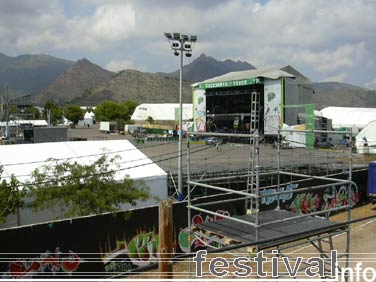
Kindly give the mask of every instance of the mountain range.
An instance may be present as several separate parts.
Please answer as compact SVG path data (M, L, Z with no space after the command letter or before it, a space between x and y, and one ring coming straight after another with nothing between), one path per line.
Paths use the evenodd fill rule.
M229 59L223 61L219 61L211 57L204 54L202 54L191 63L183 67L183 77L185 80L194 82L201 81L224 74L233 71L241 71L246 70L255 69L255 67L247 62L238 61L234 61ZM176 77L179 77L179 70L171 73L166 73L165 75Z
M159 103L178 102L179 72L163 73L149 73L128 69L115 74L102 68L86 59L82 59L74 62L45 55L24 55L13 57L0 54L0 87L8 83L10 89L17 94L32 94L33 100L36 105L42 105L48 100L52 100L59 104L74 103L93 106L104 100L122 101L127 100L132 100L142 103ZM315 82L311 84L315 91L314 100L317 109L330 106L376 107L376 91L344 83L334 82ZM247 62L229 60L219 61L209 56L202 54L189 64L183 67L183 102L192 102L191 95L192 91L190 85L194 82L200 81L232 71L238 71L256 68ZM305 83L311 83L309 79L301 74L292 67L288 66L281 69L298 76L299 81Z
M79 96L87 89L99 85L104 84L110 80L115 74L115 73L106 70L84 58L74 63L71 67L61 74L47 87L38 94L34 96L34 102L38 104L42 104L48 100L52 100L59 104L63 104Z
M22 55L15 57L11 57L0 53L0 87L4 87L7 83L9 88L13 90L14 94L18 95L27 94L37 94L49 85L60 75L69 69L74 63L74 62L53 57L46 55Z

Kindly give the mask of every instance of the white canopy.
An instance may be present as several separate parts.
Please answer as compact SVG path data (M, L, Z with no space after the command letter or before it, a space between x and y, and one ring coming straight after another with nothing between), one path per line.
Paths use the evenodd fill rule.
M366 125L359 133L356 137L356 142L357 152L362 153L376 153L376 120L375 120Z
M175 110L180 108L178 103L163 103L161 104L142 104L137 106L131 118L133 120L142 121L146 120L150 116L154 120L175 121ZM183 104L183 120L188 120L193 118L193 113L192 104Z
M94 115L92 112L88 112L88 110L84 115L84 119L92 119Z
M376 120L376 108L366 108L344 107L328 107L321 110L322 116L323 116L332 120L332 125L334 129L343 128L353 128L353 130L360 130L366 126L369 122Z
M85 141L63 142L57 142L33 144L26 144L8 145L0 146L0 153L1 157L0 162L4 169L2 177L7 180L13 174L22 182L30 180L30 174L33 170L49 163L47 160L52 158L54 159L75 161L81 164L91 164L105 153L110 157L114 157L115 155L119 155L121 159L117 160L117 165L113 165L110 169L117 170L115 179L120 181L126 177L133 179L141 179L165 177L166 173L162 169L128 141L126 140L113 140L109 141Z
M46 120L11 120L8 122L8 126L17 126L21 125L30 124L33 126L47 126L48 124ZM4 127L6 126L6 122L0 122L0 126Z
M63 160L75 161L81 164L87 165L92 163L105 153L111 158L118 154L121 158L116 161L116 165L110 165L109 170L116 170L115 179L121 181L125 178L137 180L142 180L150 189L151 195L163 200L168 197L167 186L167 174L156 164L135 147L128 140L112 140L110 141L86 141L64 142L45 143L33 144L7 145L0 146L0 165L3 165L3 179L7 181L12 174L16 176L19 181L24 182L30 180L30 173L36 169L51 163L48 159L53 158ZM8 216L4 224L0 224L0 228L17 226L18 222L22 225L51 221L60 216L61 209L56 206L54 210L48 209L40 211L32 211L29 207L25 207L17 211L18 215L14 214ZM137 201L137 207L144 207L157 204L156 198L152 197L146 201ZM129 204L123 204L120 208L124 210L134 208ZM27 197L26 202L31 200Z

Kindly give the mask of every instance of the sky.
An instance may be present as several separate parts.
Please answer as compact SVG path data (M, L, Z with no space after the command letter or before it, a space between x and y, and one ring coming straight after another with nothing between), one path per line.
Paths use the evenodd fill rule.
M183 58L186 65L203 53L218 60L230 59L246 61L258 68L273 67L291 65L312 80L317 82L330 81L344 82L376 90L376 0L192 0L32 0L1 0L0 5L0 53L10 56L16 56L22 54L46 54L74 61L84 57L109 70L135 69L147 72L170 72L178 69L180 61L173 54L169 44L164 36L164 32L178 32L190 35L197 35L198 40L193 50L192 58Z

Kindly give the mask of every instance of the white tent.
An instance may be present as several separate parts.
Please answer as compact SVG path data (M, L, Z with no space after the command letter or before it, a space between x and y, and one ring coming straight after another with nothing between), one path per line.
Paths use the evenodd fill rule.
M366 126L369 122L376 120L376 108L366 108L344 107L328 107L321 110L322 116L323 116L332 120L332 125L334 129L345 128L352 128L353 133L357 133Z
M153 118L153 120L158 121L175 121L176 116L175 115L176 111L180 108L178 103L163 103L161 104L141 104L137 106L131 118L132 120L139 121L145 121L149 116ZM183 120L188 120L192 119L193 115L192 104L183 104Z
M91 164L102 155L106 154L110 157L117 155L121 157L116 164L112 165L110 169L116 170L115 179L119 181L128 178L135 180L142 180L150 189L151 194L162 199L167 198L167 174L162 169L127 140L112 140L110 141L86 141L27 144L0 146L0 152L1 158L0 163L4 169L2 179L9 181L10 175L15 175L19 181L24 182L30 180L30 174L33 170L49 163L48 159L52 158L62 160L76 161L82 164ZM20 213L22 225L48 221L54 219L60 215L50 211L44 211L36 213L24 208ZM0 227L8 227L17 225L17 216L8 216L7 222ZM143 207L156 204L156 200L152 199L146 202L139 202L136 207ZM129 209L130 205L124 205L122 209Z
M357 150L358 153L370 153L375 154L376 152L376 120L375 120L366 125L359 133L356 137L356 143L355 143Z
M93 125L94 119L94 113L90 112L87 111L84 116L84 125Z

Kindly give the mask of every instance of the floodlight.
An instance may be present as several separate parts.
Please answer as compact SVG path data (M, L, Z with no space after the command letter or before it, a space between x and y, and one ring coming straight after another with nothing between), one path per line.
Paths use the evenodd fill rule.
M189 39L188 35L181 35L181 39L185 40L183 41L188 41Z
M173 50L177 50L180 49L181 45L182 44L178 41L176 41L174 40L171 47L172 47Z
M190 53L186 53L186 57L191 57L193 55Z
M180 40L180 33L173 33L173 39L176 40Z
M189 52L190 51L192 50L192 44L189 42L185 42L184 45L184 50Z
M172 39L172 37L171 33L164 33L165 37L170 40Z
M174 54L175 56L179 56L179 52L177 51L175 51Z
M192 42L196 42L197 40L197 36L195 35L191 35L190 38L191 43Z

